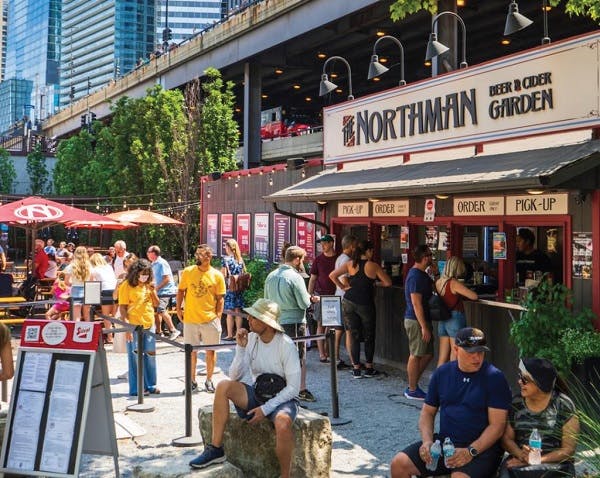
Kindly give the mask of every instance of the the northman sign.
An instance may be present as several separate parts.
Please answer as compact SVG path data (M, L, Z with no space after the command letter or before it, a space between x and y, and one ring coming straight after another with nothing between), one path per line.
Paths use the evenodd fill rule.
M598 49L600 40L600 31L578 38L541 46L523 53L436 77L336 105L324 109L324 157L327 162L359 160L489 142L546 133L593 127L600 124L598 106L600 98L598 81L599 71ZM577 94L573 94L573 85L577 85Z

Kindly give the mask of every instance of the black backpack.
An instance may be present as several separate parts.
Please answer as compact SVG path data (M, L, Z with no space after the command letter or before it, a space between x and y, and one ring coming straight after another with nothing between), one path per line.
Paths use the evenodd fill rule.
M27 278L25 280L21 285L18 290L18 294L26 299L26 301L31 301L35 300L36 294L37 279L32 274L28 274Z

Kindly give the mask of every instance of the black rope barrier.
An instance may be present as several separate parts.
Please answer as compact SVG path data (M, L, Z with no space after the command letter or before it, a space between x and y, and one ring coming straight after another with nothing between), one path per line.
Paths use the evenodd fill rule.
M183 344L157 334L140 326L134 326L113 317L102 314L95 314L100 318L125 327L120 329L104 329L102 334L132 332L136 333L138 351L143 350L143 334L153 335L155 340L167 343L183 351L185 364L185 387L184 391L185 409L185 436L173 440L173 445L180 446L195 446L200 443L192 438L192 378L191 357L193 351L219 350L230 349L236 346L235 342L221 344L192 346L191 344ZM137 372L138 404L127 407L129 410L146 412L155 410L152 406L144 405L143 398L143 354L137 353ZM339 407L337 381L337 371L335 359L331 363L331 383L332 413L333 419L339 419ZM335 333L332 329L328 334L291 338L294 343L328 339L331 349L335 351ZM246 318L248 314L234 312ZM94 317L91 312L90 318Z

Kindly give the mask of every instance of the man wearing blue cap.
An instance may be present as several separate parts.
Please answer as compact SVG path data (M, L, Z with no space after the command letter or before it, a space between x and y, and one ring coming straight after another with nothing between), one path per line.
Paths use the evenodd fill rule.
M451 475L456 477L487 478L495 475L503 454L499 441L504 432L511 403L511 392L503 373L498 369L484 360L485 351L489 351L484 333L477 328L467 327L458 331L453 345L458 360L445 363L436 369L431 378L419 421L419 425L422 441L410 445L394 457L391 464L391 478L408 478L412 476L430 476ZM445 461L439 458L436 470L428 470L425 465L433 463L430 450L435 439L442 442L449 437L455 446L455 453ZM434 424L437 411L440 410L440 431L434 435Z

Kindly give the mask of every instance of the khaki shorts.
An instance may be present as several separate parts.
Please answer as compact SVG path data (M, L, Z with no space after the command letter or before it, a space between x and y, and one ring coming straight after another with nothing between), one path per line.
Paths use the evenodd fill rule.
M409 319L404 319L404 325L408 338L410 355L416 357L420 357L428 355L433 355L434 351L434 347L433 342L434 342L432 324L428 322L427 326L432 335L432 337L429 343L424 342L421 331L421 326L417 320Z
M219 344L222 331L221 321L215 318L214 320L204 323L190 323L184 322L184 330L183 334L184 338L184 344L189 344L193 346L204 345L212 345Z

